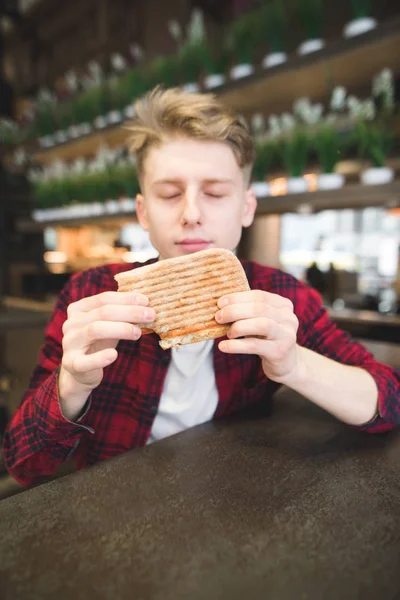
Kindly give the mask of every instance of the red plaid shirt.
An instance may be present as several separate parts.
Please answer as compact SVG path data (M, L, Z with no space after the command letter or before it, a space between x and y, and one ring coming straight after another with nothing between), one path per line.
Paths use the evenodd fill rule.
M56 472L59 465L73 453L77 468L82 468L145 444L148 439L157 410L171 356L170 351L163 351L155 334L142 336L139 341L121 341L118 346L118 360L105 369L103 381L92 393L85 413L78 422L70 422L61 414L57 389L57 376L62 357L62 328L69 304L82 298L110 290L116 290L115 274L141 265L109 265L73 275L60 295L54 313L47 326L44 343L28 389L10 423L5 436L5 459L8 470L21 484L30 484ZM361 427L371 432L384 432L400 423L400 373L388 366L378 363L367 350L334 325L329 319L318 294L288 274L256 263L242 261L251 288L264 290L289 298L293 303L299 321L298 340L299 344L342 363L362 367L374 377L379 390L379 417ZM255 403L269 403L279 385L265 378L259 357L248 355L232 355L221 353L214 342L214 365L219 398L215 418L222 417Z

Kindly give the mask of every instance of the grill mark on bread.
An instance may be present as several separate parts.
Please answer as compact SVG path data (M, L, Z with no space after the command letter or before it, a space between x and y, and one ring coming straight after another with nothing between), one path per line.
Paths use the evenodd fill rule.
M227 294L250 289L242 265L232 252L222 249L210 249L178 258L165 260L116 275L115 278L119 285L118 290L122 292L135 291L149 297L149 305L156 311L157 319L151 324L139 324L144 333L155 331L161 338L160 346L164 349L179 345L220 337L226 334L230 325L220 325L213 319L218 309L217 302L220 297Z

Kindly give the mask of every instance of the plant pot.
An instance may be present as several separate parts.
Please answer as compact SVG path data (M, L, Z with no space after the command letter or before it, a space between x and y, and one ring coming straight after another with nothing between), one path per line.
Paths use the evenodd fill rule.
M230 77L233 79L237 79L249 76L250 75L254 72L254 67L252 64L246 63L242 63L237 65L236 65L231 69L230 73Z
M272 52L274 53L267 54L264 58L262 62L262 66L265 68L269 68L282 64L287 61L287 54L284 52Z
M289 194L302 193L306 192L308 189L308 184L307 180L303 177L289 177L287 180L287 191Z
M115 214L120 212L120 206L119 201L115 200L110 200L105 202L105 209L107 213L111 214Z
M251 184L251 188L256 197L259 198L265 197L269 196L269 185L267 182L261 181L256 181Z
M394 176L394 172L392 168L386 167L376 167L374 168L368 168L361 172L360 177L362 184L367 185L381 185L389 183L393 180Z
M206 76L204 80L204 84L207 89L211 89L222 85L225 83L225 76L222 74L213 74Z
M325 45L325 43L323 39L310 39L305 41L298 47L297 51L299 55L305 55L321 50Z
M346 25L343 32L344 37L347 38L355 37L355 36L363 34L373 29L377 26L377 22L374 18L370 17L361 17L353 20Z
M92 126L88 123L83 123L78 126L79 127L79 131L81 136L89 134L92 130Z
M106 117L102 116L99 116L95 118L94 123L94 127L97 129L102 129L106 127L107 127L108 123Z
M54 135L49 135L41 138L39 138L39 145L44 148L49 148L55 145Z
M68 140L68 136L66 132L61 130L58 130L54 135L55 142L58 144L64 143Z
M344 184L344 175L337 173L323 173L318 176L318 189L323 190L331 190L340 189Z
M132 104L125 107L124 112L124 116L127 118L134 118L136 113L135 108L133 104Z
M107 118L109 124L116 124L121 122L122 120L122 113L118 110L113 110L108 113Z
M199 92L199 85L195 82L188 82L182 86L182 90L185 92L190 93L195 93Z
M126 198L120 198L119 201L119 206L121 211L124 212L134 212L136 208L136 202L134 199Z
M93 216L99 216L103 214L104 214L105 210L104 204L100 202L94 202L89 205L90 207L90 214Z
M75 125L73 125L68 128L68 133L70 138L74 139L78 137L79 137L80 133L79 131L79 127Z

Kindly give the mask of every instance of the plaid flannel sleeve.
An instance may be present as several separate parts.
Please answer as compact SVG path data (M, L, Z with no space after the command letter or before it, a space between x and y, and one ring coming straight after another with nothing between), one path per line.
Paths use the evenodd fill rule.
M11 475L21 484L26 485L40 481L44 477L54 474L61 463L67 459L78 443L82 435L93 431L87 422L89 401L78 422L72 422L66 419L61 411L58 393L58 374L62 356L62 326L67 317L67 306L76 299L76 290L80 287L74 285L75 275L67 284L61 293L53 314L46 327L44 343L40 351L38 363L33 373L29 387L25 394L19 407L13 416L5 433L4 442L4 454L6 467Z
M378 389L378 415L371 421L358 427L372 433L378 433L387 431L400 424L400 371L377 361L369 351L361 344L351 339L350 335L338 328L330 319L322 304L319 294L305 286L299 289L296 301L297 308L296 310L300 323L298 340L299 344L346 365L357 366L369 372L374 379Z

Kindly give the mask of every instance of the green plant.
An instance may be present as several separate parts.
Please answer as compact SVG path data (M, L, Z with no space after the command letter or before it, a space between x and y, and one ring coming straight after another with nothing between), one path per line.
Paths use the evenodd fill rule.
M226 47L222 47L217 50L213 50L210 46L207 40L203 40L201 44L199 44L199 55L202 68L207 75L224 74L228 67L229 63L229 52Z
M153 85L158 85L160 84L167 88L176 86L179 82L179 61L178 56L174 55L165 57L161 56L155 59L151 66L151 74Z
M121 87L121 92L127 101L125 105L129 104L136 99L144 95L152 86L148 72L147 74L142 67L137 67L126 72L121 78L118 85Z
M256 143L255 148L255 159L252 171L252 181L264 181L271 168L272 165L276 157L277 147L276 142L271 140L264 140Z
M129 104L132 99L128 96L127 90L120 78L116 77L112 77L108 82L108 92L109 106L111 110L122 110Z
M109 109L109 100L108 91L105 86L93 86L84 91L75 99L71 103L71 111L72 123L76 125L84 123L89 123L99 116L106 114Z
M54 103L50 102L41 102L37 107L35 119L35 128L38 137L41 137L53 134L56 128L56 120L55 107Z
M285 48L285 42L286 22L287 18L283 4L280 0L274 0L266 2L265 0L262 7L257 11L256 20L256 38L259 43L263 43L266 38L271 52L283 52Z
M233 21L230 25L228 33L228 46L231 52L237 59L241 63L251 63L254 57L255 49L254 39L257 29L257 11L252 11L245 14Z
M309 136L303 127L295 126L288 136L281 141L280 146L280 153L285 167L290 177L300 177L303 175L308 159L310 147L310 141Z
M180 73L185 82L196 82L202 70L203 64L202 58L203 56L203 41L189 42L182 46L178 52L179 67Z
M57 128L61 130L65 130L69 128L73 123L73 116L71 106L71 102L66 102L59 105L57 112Z
M396 141L396 134L380 123L371 123L360 120L356 125L354 132L355 143L361 157L370 159L375 167L381 167L385 166L386 160Z
M297 10L299 18L306 33L308 39L318 39L322 37L322 31L324 15L324 9L322 0L297 0Z
M103 202L112 199L117 199L124 196L134 198L139 190L138 181L134 167L130 165L112 165L106 170L73 175L59 179L49 179L33 182L35 204L37 208L45 208L65 206L75 203Z
M351 4L353 13L355 18L360 18L367 17L371 15L372 0L351 0Z
M332 125L327 123L324 123L318 127L313 139L313 146L323 173L334 173L335 167L341 156L341 140L340 135L336 128Z

